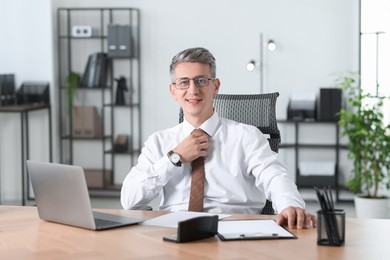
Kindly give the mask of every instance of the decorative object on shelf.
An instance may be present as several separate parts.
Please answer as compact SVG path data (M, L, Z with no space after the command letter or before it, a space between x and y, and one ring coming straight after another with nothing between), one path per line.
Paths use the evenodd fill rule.
M128 151L129 147L129 136L126 134L119 134L116 138L114 147L114 151L119 153L123 153L127 151Z
M82 87L91 88L103 88L106 86L107 62L107 54L102 52L98 52L100 53L95 53L90 55L83 75L82 77L80 86Z
M352 177L347 184L350 189L359 197L374 199L376 201L382 199L386 200L385 204L388 205L388 198L381 193L390 190L390 124L385 125L383 119L383 100L387 97L373 97L363 92L356 79L357 76L353 74L347 74L337 81L338 86L345 91L348 98L348 107L341 109L339 124L342 128L342 136L347 136L349 139L348 147L349 151L349 156L353 161L353 166ZM356 204L359 201L355 198L355 206L358 213L372 211L368 209L360 210L360 204ZM386 216L376 216L379 218L387 217L388 210L386 210Z
M85 38L92 37L92 27L88 25L74 25L76 26L72 26L72 36L74 37Z
M115 79L115 80L117 83L116 101L116 105L124 105L126 104L125 99L125 93L128 89L125 76L124 78L122 75L119 79Z

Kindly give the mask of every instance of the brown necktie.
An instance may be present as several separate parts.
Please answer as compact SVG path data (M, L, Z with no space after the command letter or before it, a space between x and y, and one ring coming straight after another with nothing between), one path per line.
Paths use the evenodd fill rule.
M192 162L192 169L191 186L189 204L188 210L191 211L195 211L202 212L203 210L204 187L205 178L204 165L204 157L199 157ZM203 134L203 130L199 129L194 129L193 133L199 132L198 133L202 132Z

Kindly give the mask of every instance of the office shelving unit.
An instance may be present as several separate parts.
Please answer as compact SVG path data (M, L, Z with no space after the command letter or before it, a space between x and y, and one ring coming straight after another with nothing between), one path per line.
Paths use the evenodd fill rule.
M95 193L113 191L116 195L123 179L120 175L125 175L138 157L141 145L141 121L140 116L141 112L140 43L140 10L132 8L58 8L57 13L58 69L59 120L60 142L60 163L81 165L85 169L87 180L91 193ZM74 119L72 113L73 108L67 100L65 84L67 76L71 71L83 76L89 55L96 53L108 53L109 44L108 25L117 24L129 26L131 52L128 56L116 57L107 57L107 81L100 86L92 87L79 86L74 104L85 106L93 106L97 108L98 114L101 119L100 128L101 135L93 137L79 137L74 135L73 130ZM120 77L125 77L128 89L125 93L125 104L117 105L115 101L116 81ZM115 150L116 137L120 134L128 135L128 149L124 151ZM92 35L84 37L75 35L71 30L80 25L92 27ZM125 169L120 169L120 165L127 165ZM119 164L118 160L125 160L125 163Z
M294 130L294 138L292 142L286 143L281 143L279 147L281 149L294 149L294 155L295 169L296 183L299 188L313 188L313 186L330 186L335 189L336 197L337 201L341 201L339 194L342 186L339 182L339 170L340 150L348 148L346 146L340 144L339 129L338 123L334 121L306 121L284 120L278 120L278 124L293 124ZM298 164L301 162L300 154L302 149L309 149L314 151L329 150L333 151L335 155L334 159L335 167L333 175L302 175ZM301 142L300 137L300 127L305 124L317 127L324 124L334 126L335 142L333 143L329 143Z

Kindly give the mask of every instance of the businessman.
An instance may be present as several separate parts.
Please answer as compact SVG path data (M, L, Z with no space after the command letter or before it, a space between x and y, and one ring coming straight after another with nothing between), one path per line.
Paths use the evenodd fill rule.
M171 83L169 87L172 97L182 107L184 114L184 121L174 127L154 133L146 141L138 160L137 165L133 167L124 180L121 192L121 202L124 209L135 209L145 207L162 192L160 210L191 210L192 189L201 186L201 206L194 210L215 213L242 213L255 214L265 205L266 199L271 200L274 208L278 214L277 219L278 224L287 224L289 228L308 228L316 226L316 218L305 210L305 204L299 193L295 184L289 177L286 169L278 159L277 154L272 151L265 136L255 127L219 117L213 108L213 98L218 94L221 84L216 75L216 62L212 54L205 48L191 48L182 51L173 57L170 67ZM199 184L190 184L196 174L191 171L198 167L191 164L203 158L202 169L204 180Z

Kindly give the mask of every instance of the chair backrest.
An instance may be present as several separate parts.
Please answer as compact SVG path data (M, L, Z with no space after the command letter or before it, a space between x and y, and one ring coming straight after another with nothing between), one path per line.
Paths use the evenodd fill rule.
M214 99L214 108L220 117L255 126L264 134L267 136L270 146L273 151L278 152L279 145L281 141L280 132L277 125L276 114L276 103L279 92L273 93L244 95L236 94L219 94ZM179 122L183 122L183 112L180 108L179 117Z
M220 117L255 126L259 128L261 132L267 136L270 146L273 151L278 152L279 145L281 140L280 136L280 132L277 125L276 116L276 103L279 92L274 93L256 94L247 95L233 94L219 94L214 99L214 108ZM262 209L261 214L274 214L271 202L267 200L266 206ZM183 122L183 112L180 108L179 117L179 122Z

